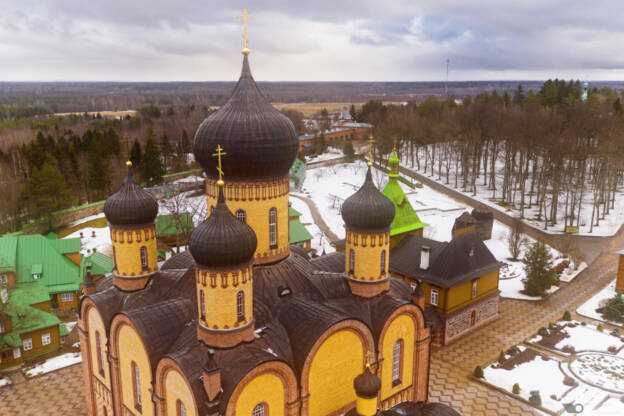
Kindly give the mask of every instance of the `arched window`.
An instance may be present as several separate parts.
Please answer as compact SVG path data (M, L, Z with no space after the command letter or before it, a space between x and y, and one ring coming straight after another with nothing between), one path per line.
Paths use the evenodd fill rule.
M354 273L355 255L355 253L353 249L350 250L349 261L349 273Z
M276 208L271 208L269 212L269 238L270 248L273 249L277 248L277 212Z
M240 209L236 211L236 218L240 221L244 223L246 223L246 213L244 210Z
M206 317L206 313L205 296L204 292L200 288L200 305L201 319L205 321Z
M392 366L392 382L393 386L401 383L402 362L403 346L403 340L399 338L395 343L393 347Z
M253 410L252 412L252 416L268 416L268 411L266 414L265 411L265 404L263 403L259 403L261 404L256 405Z
M178 399L176 403L177 415L178 416L186 416L187 414L186 409L184 403L180 400Z
M244 319L244 292L240 290L237 294L237 317L238 321L243 321Z
M104 357L101 337L99 331L95 331L96 346L96 350L98 358L98 371L101 376L104 376Z
M146 247L144 246L140 247L141 262L142 269L146 269L148 268L147 251Z
M131 370L133 382L133 392L135 408L140 411L142 406L141 395L140 376L138 366L133 360L131 363Z
M381 267L380 265L381 271L379 272L383 275L385 272L386 253L386 251L384 250L382 250L381 255Z

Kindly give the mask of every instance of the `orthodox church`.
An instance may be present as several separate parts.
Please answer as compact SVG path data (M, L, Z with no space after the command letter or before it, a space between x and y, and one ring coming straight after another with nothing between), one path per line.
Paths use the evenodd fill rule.
M251 75L247 48L245 48L241 76L228 102L202 122L195 135L194 155L205 171L205 187L209 217L190 234L189 250L172 257L158 268L154 220L158 212L158 202L135 182L130 161L125 182L107 201L104 208L114 249L114 272L95 287L90 285L80 304L79 326L88 415L137 415L200 416L209 415L272 416L374 415L455 416L459 414L446 405L428 402L429 362L431 337L420 306L408 283L389 276L390 234L395 213L394 204L374 186L369 169L360 189L343 203L342 212L347 234L343 271L326 271L324 258L310 259L303 248L289 244L289 170L295 159L298 146L294 125L265 99Z

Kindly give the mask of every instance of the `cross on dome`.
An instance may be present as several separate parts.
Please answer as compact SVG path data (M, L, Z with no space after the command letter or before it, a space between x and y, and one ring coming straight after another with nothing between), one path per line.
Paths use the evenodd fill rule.
M223 152L223 148L219 145L218 144L216 151L217 153L212 154L213 157L217 157L218 159L218 164L216 168L217 171L219 175L219 179L218 179L217 183L219 186L223 186L225 182L221 179L224 175L224 173L222 169L221 157L227 155L227 153Z
M244 26L244 31L242 36L244 40L244 47L242 50L243 55L248 55L250 51L248 48L247 24L248 19L249 20L253 20L253 18L249 16L246 8L244 8L242 15L243 16L237 16L238 19L243 20Z

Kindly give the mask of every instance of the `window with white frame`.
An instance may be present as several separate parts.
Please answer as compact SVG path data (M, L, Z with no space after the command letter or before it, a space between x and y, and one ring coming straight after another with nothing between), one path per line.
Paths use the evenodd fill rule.
M252 412L252 416L265 416L265 407L263 403L259 403L261 404L256 405L253 410Z
M7 275L0 275L0 284L5 285L8 283L8 279Z
M147 251L146 247L144 246L143 245L140 249L141 261L142 269L146 269L148 268Z
M28 351L32 350L33 347L32 338L25 338L23 341L23 347L24 351Z
M185 407L184 403L180 400L178 398L177 403L177 416L187 416L186 408Z
M33 273L32 276L34 280L37 280L41 278L41 274L39 273Z
M244 223L246 223L246 213L244 210L240 209L236 211L236 216L238 220Z
M402 345L403 343L401 339L400 339L395 342L393 348L392 371L392 380L393 384L400 383L401 375L401 371Z
M61 301L64 302L72 302L74 299L74 293L72 292L61 293Z
M16 359L20 358L21 356L21 351L20 347L17 347L13 349L13 358Z
M41 338L42 342L42 345L46 346L51 344L51 337L50 333L44 333L46 334L42 334Z
M240 290L237 294L237 319L240 321L244 320L244 292Z
M276 208L271 208L269 212L269 242L272 249L277 247L277 212Z
M472 286L471 297L474 298L477 296L477 284L478 280L476 279L472 281Z
M430 303L431 305L436 306L438 305L439 291L436 289L431 289L430 299Z

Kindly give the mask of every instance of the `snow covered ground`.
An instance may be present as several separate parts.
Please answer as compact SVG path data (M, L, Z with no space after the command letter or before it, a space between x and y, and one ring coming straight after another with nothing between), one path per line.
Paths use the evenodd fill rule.
M300 192L314 201L325 222L340 239L345 237L344 223L340 213L342 202L356 191L363 183L367 168L363 161L340 164L318 168L308 172ZM412 189L401 182L403 190L422 221L428 224L424 231L425 237L441 241L450 241L454 220L465 211L472 211L469 207L425 185L421 188ZM527 300L541 300L541 297L530 297L519 292L524 289L522 281L526 275L521 261L511 261L507 240L507 236L510 231L509 227L495 220L492 233L492 239L484 242L498 260L505 262L507 266L501 272L499 288L503 297ZM387 182L387 174L377 169L373 169L373 180L381 190ZM562 275L562 280L568 281L574 278L582 268L577 270L570 270ZM563 260L561 253L550 247L555 263ZM554 285L548 292L550 294L560 288ZM527 242L531 243L535 240L525 236ZM523 248L520 258L525 254Z
M318 162L340 158L344 156L343 152L339 149L330 147L327 151L317 156L312 158L308 156L304 157L307 163L311 163Z
M615 279L608 284L608 285L579 307L577 308L576 312L581 315L593 319L615 325L621 326L621 323L614 322L606 320L596 309L603 307L608 300L616 295L615 286Z
M579 234L583 235L606 236L614 235L624 222L624 195L621 191L616 196L614 207L600 222L598 226L594 225L590 234L590 224L592 216L592 189L587 189L584 193L579 225ZM483 175L477 181L477 194L462 191L462 179L458 178L458 188L455 188L455 174L452 167L449 177L449 184L446 184L445 167L443 167L443 177L439 179L437 165L432 176L430 168L424 171L424 163L420 164L421 170L417 169L416 163L412 164L408 157L403 157L402 166L412 169L416 172L423 174L442 184L479 200L485 204L495 209L506 212L510 211L519 214L519 207L506 206L502 207L492 200L493 191L483 184ZM548 228L547 232L560 233L564 232L565 195L559 200L558 221L556 226ZM538 209L535 205L530 209L525 208L525 222L539 229L544 229L543 221L535 220ZM502 173L496 175L497 191L496 197L500 199L500 191L502 187L503 177ZM421 161L425 159L424 152L427 150L423 148L420 155ZM502 162L497 163L499 172L503 169Z
M110 237L110 233L108 227L97 228L91 227L87 227L76 231L66 236L65 238L81 238L82 246L81 252L84 256L92 253L94 249L108 256L112 256L112 245ZM82 233L82 238L80 237Z
M27 377L33 377L42 374L44 374L63 368L80 363L82 361L81 352L76 352L74 353L67 353L47 360L40 364L30 367L26 367L23 371Z
M594 325L589 324L583 325L577 321L561 321L556 324L549 331L556 335L560 334L563 336L556 336L557 341L553 343L547 340L542 335L537 335L526 342L537 344L545 347L554 349L565 355L571 355L564 349L567 347L572 347L575 353L587 351L610 353L609 349L613 347L613 351L619 352L624 345L620 337L612 335L608 330L599 331Z
M76 326L77 322L78 321L75 321L71 322L64 322L63 324L66 328L68 332L71 332L74 327Z
M328 239L314 222L309 209L306 203L300 199L291 197L290 200L293 208L302 214L300 218L301 222L312 236L311 247L316 250L317 254L320 255L324 249L326 253L334 252L335 248L330 243Z
M10 379L5 377L0 377L0 388L10 385L11 383Z

